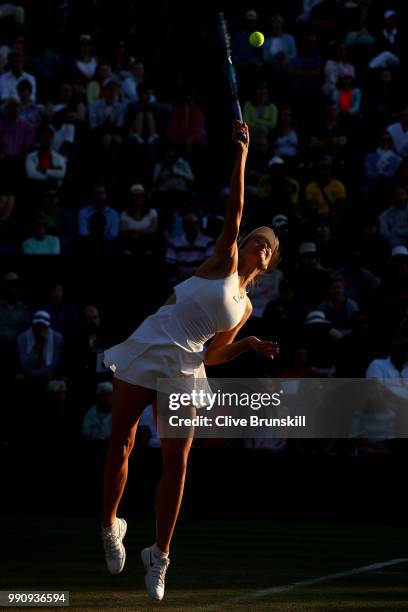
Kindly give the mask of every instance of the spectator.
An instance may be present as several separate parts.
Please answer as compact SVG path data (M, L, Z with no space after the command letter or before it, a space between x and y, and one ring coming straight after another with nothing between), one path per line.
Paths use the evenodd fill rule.
M383 383L385 387L391 390L397 397L401 397L406 403L407 395L404 380L408 378L408 340L404 338L402 339L394 339L389 350L389 354L386 358L374 359L368 366L365 377L375 379ZM390 382L394 379L398 380L397 384Z
M299 142L298 135L295 129L294 123L293 112L290 107L281 108L279 118L278 127L275 139L275 155L289 161L295 159L298 155L299 151L298 144Z
M116 239L119 235L119 221L120 221L118 212L106 204L107 198L105 187L103 183L99 183L94 186L91 204L81 209L78 216L78 228L79 236L86 237L90 235L90 230L89 221L94 213L100 213L105 218L106 222L104 233L105 238L111 240Z
M342 337L351 331L351 320L353 316L359 309L358 304L353 300L344 296L345 285L343 277L336 275L331 281L328 287L328 300L324 301L318 306L318 310L324 313L325 317L330 320L334 328L340 332Z
M332 98L339 112L345 114L345 116L358 116L360 112L361 102L361 90L355 86L355 80L351 75L345 74L346 75L340 74L336 83L336 87L332 92Z
M251 131L256 135L256 132L260 130L266 130L268 134L277 127L278 110L276 106L270 101L267 83L263 82L256 85L253 98L245 103L243 111L244 120L246 121Z
M249 150L246 168L246 178L245 185L246 193L256 196L258 184L261 178L268 173L268 163L271 158L271 152L266 131L263 133L261 132L252 139L251 146Z
M312 242L303 242L299 245L297 266L292 281L293 282L296 296L300 304L308 310L316 309L326 295L329 278L327 270L323 269L319 260L316 244Z
M88 107L97 100L105 96L105 91L106 83L112 76L112 69L110 64L106 63L100 63L97 70L96 79L91 81L87 86L86 92L86 96Z
M57 191L52 189L45 192L43 202L41 208L47 219L47 227L51 235L59 237L62 253L72 244L73 236L73 217L71 212L61 207L59 201L59 196Z
M34 126L34 128L38 128L43 120L45 109L44 105L32 101L31 97L32 95L32 83L28 80L20 80L17 86L17 92L20 102L20 117Z
M102 382L97 385L96 395L97 399L96 404L89 409L84 418L81 431L83 437L88 441L103 440L107 440L111 437L112 429L112 405L113 385L109 382Z
M129 140L139 145L147 144L152 146L159 138L156 125L156 115L157 105L151 101L152 93L150 89L143 83L139 83L137 87L138 95L138 101L133 104L133 109L135 113L133 124L129 133Z
M343 39L347 30L347 12L344 3L336 0L323 0L314 6L310 13L310 24L320 43L325 50L329 49L334 43Z
M65 381L55 379L49 381L46 388L45 409L38 422L38 429L35 436L49 444L54 441L59 446L63 440L71 444L74 435L72 418L67 397L67 385Z
M123 244L124 252L133 254L145 252L148 248L154 246L151 237L157 232L158 224L158 215L156 209L150 207L150 203L146 200L144 187L140 184L134 184L130 189L128 205L127 209L121 213L120 220L120 232Z
M399 26L397 12L392 9L387 9L384 14L384 26L378 38L376 48L377 52L388 52L398 57L401 51L401 34Z
M87 114L85 104L81 101L75 93L72 84L68 83L63 83L60 88L58 98L55 104L49 104L45 111L49 118L52 118L53 114L65 107L68 111L68 120L78 126L81 126L85 122Z
M347 196L345 187L343 183L337 180L332 177L332 159L327 155L319 159L317 166L317 175L316 180L311 182L306 186L305 193L306 202L312 211L316 211L319 216L327 216L333 210L342 210L345 205Z
M391 136L393 142L394 150L397 154L403 158L408 157L408 106L401 111L399 121L388 126L387 130Z
M381 234L389 243L391 247L407 243L408 239L408 199L406 190L402 187L396 186L393 191L393 199L394 203L380 214L379 219L379 229Z
M406 246L398 245L393 247L391 254L391 258L388 269L384 275L380 289L379 296L386 300L390 300L393 311L394 318L397 319L398 314L396 309L397 301L401 302L402 310L406 311L408 304L408 250Z
M183 228L184 232L179 238L174 238L168 246L166 254L166 261L172 269L172 276L175 282L180 282L194 274L195 270L207 259L212 255L214 241L208 236L201 233L197 216L191 213L184 216L183 221Z
M75 141L75 125L69 121L69 113L68 109L64 107L53 115L52 125L54 131L52 145L52 149L63 156L67 159Z
M288 63L287 68L291 81L292 92L293 100L297 100L298 110L304 116L309 112L315 102L322 70L323 61L317 50L317 37L308 33L303 39L299 53L290 59Z
M155 448L161 448L161 442L159 437L157 434L156 425L155 423L152 404L148 404L143 411L139 421L137 433L138 437L137 441L141 447Z
M145 69L144 64L140 61L133 60L130 65L130 75L126 78L124 80L122 84L122 95L124 102L128 103L133 102L139 102L139 97L138 86L145 82ZM156 99L153 93L149 92L149 103L155 103Z
M336 376L340 378L364 378L367 368L373 358L375 347L365 312L358 311L351 317L351 333L343 336L336 345Z
M34 313L31 327L20 334L17 338L17 346L20 363L21 373L25 378L29 377L39 381L44 380L51 380L59 370L60 372L63 346L63 336L59 333L51 328L50 315L45 311L40 310Z
M167 138L177 147L188 155L190 155L195 147L201 147L206 145L207 140L203 110L197 105L195 92L185 92L181 97L179 104L176 105L171 112L167 132Z
M345 295L355 301L359 306L368 307L375 291L378 287L380 283L380 279L371 271L363 267L361 263L361 255L358 244L354 249L353 247L343 260L343 264L338 271L344 279Z
M300 335L300 345L305 349L308 356L309 367L313 369L316 376L323 377L331 377L335 376L335 363L336 345L341 337L341 333L334 329L330 321L326 319L325 314L319 310L314 310L309 312L304 322Z
M362 222L358 237L358 246L360 254L360 264L378 276L382 275L384 271L386 263L390 257L390 247L387 240L379 233L377 220L368 214Z
M354 65L349 60L348 46L344 43L335 44L335 51L332 58L327 60L324 67L325 82L322 88L323 92L327 95L330 96L335 89L337 85L339 77L350 76L355 79L356 78L356 74Z
M9 272L3 275L3 294L0 300L0 343L5 356L10 353L11 346L15 341L18 335L29 327L31 322L31 318L29 308L19 300L19 276L14 272Z
M24 63L24 58L22 54L17 52L12 52L9 56L10 70L0 76L0 100L4 100L10 98L14 98L18 97L18 89L17 91L18 84L25 79L31 83L32 89L31 98L32 102L36 102L36 80L34 76L28 73L23 71Z
M298 204L300 187L298 182L287 174L287 165L281 157L273 156L268 163L269 173L261 178L258 187L258 195L261 201L268 201L270 205L270 209L265 211L271 219L272 214L280 213L289 214L293 213L296 209ZM261 207L265 208L263 203Z
M232 40L233 63L241 70L253 70L262 65L262 48L257 48L250 44L249 39L250 34L258 29L259 16L255 10L247 10L244 17L243 28L234 34Z
M91 130L93 130L97 142L101 142L105 148L110 147L112 144L117 145L122 145L122 131L125 121L126 108L124 104L119 101L118 94L119 93L118 84L112 76L105 84L105 97L97 100L90 105L89 110L89 122Z
M395 154L392 149L393 143L390 135L388 131L384 131L379 140L379 145L375 151L366 155L364 163L364 172L366 181L376 189L379 181L388 181L394 178L397 171L401 163L402 159L399 155Z
M42 212L37 212L33 218L31 234L32 233L31 237L23 241L22 246L23 255L59 255L61 252L61 248L59 238L55 236L47 234L47 216Z
M58 153L52 150L52 145L54 133L51 127L46 127L41 129L39 137L39 146L37 150L27 155L25 165L27 178L41 185L43 195L45 189L60 185L65 177L66 171L66 162L64 157Z
M79 47L77 56L74 61L73 70L73 78L77 85L77 89L81 96L85 97L87 85L91 82L97 70L98 62L96 58L92 53L92 37L88 34L84 34L79 37Z
M185 193L189 192L195 179L189 163L178 154L174 146L169 143L166 147L164 153L162 160L155 164L153 174L153 186L155 191L162 192L168 192Z
M64 290L62 284L58 283L53 283L50 288L49 295L49 301L45 309L49 314L52 328L61 333L65 337L76 331L79 324L79 318L75 309L70 305L64 302Z
M13 196L21 189L24 167L24 159L26 155L34 145L35 139L33 126L29 123L19 117L19 112L20 104L17 98L9 98L5 104L5 115L4 119L0 119L0 179L2 186L2 192L6 195Z
M275 15L270 18L270 35L266 37L262 50L263 50L263 59L266 65L271 67L280 69L286 66L289 61L297 55L296 43L294 37L290 34L283 32L284 20L280 15Z
M318 157L324 154L331 156L339 161L346 159L350 143L350 127L344 119L339 113L337 105L330 102L324 106L324 117L322 122L315 129L309 143L310 150L313 158Z

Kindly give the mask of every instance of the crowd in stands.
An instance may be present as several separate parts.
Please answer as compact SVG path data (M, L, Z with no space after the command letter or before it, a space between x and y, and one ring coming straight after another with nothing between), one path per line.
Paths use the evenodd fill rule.
M133 291L139 270L164 273L166 289L188 277L210 255L223 221L233 154L230 142L230 103L212 11L201 3L191 3L192 48L188 37L180 50L180 13L169 2L145 11L130 2L121 16L111 2L84 2L80 12L68 2L46 3L49 20L42 19L43 6L22 2L0 3L0 241L2 284L0 302L0 343L3 365L1 378L6 400L1 410L2 444L17 440L23 406L25 423L39 434L90 441L108 439L111 425L111 375L101 360L114 335L97 301L86 301L78 289L66 303L64 274L55 275L55 262L113 261L134 268L127 290ZM263 277L249 293L255 308L243 334L276 339L281 347L280 357L271 364L248 354L227 365L208 369L208 375L352 378L373 377L403 379L408 377L408 104L404 76L407 65L401 0L300 0L296 2L255 3L242 13L237 8L227 15L232 33L232 58L236 67L244 118L249 125L251 141L246 174L246 201L242 232L263 224L273 227L281 242L282 258L277 269ZM382 432L372 424L370 406L365 414L354 415L354 426L360 434L346 449L357 455L394 453L387 436L393 410L383 404L388 417ZM276 440L246 441L245 446L279 452L307 452L309 446ZM49 282L46 297L33 288L24 272L28 260L42 267ZM249 44L249 34L257 29L265 33L265 44L257 49ZM158 445L149 416L140 441ZM163 36L148 44L149 26L155 19ZM335 443L316 445L325 452L340 452ZM134 328L141 314L134 312Z

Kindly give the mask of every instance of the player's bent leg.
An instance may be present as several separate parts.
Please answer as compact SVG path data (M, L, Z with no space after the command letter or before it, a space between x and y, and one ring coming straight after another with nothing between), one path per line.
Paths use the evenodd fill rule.
M188 456L193 438L184 439L161 439L163 466L163 473L156 493L156 543L151 547L143 549L141 555L142 561L146 570L145 581L146 587L150 596L157 600L161 600L164 595L166 572L170 562L168 555L170 544L179 512L183 495Z
M128 458L133 447L138 423L141 414L149 398L151 391L114 378L114 386L112 417L112 433L108 453L105 461L103 495L103 517L101 533L104 547L107 566L110 573L117 574L122 571L125 563L126 553L123 542L127 527L125 519L115 517L126 484L128 469Z

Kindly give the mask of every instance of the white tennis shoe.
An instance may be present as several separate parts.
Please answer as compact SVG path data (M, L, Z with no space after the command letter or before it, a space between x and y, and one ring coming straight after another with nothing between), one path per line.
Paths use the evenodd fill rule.
M114 575L119 574L123 569L125 564L126 556L125 548L122 542L125 536L127 529L127 524L125 520L121 518L117 518L111 527L106 527L102 526L101 533L105 554L105 559L109 572Z
M165 577L167 569L170 563L169 557L159 558L152 553L152 546L141 550L141 560L146 570L145 581L146 588L150 596L154 599L159 601L163 599L165 587Z

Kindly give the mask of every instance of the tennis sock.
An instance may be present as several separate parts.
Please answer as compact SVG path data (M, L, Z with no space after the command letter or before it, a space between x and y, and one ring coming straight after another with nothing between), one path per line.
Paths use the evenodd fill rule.
M152 547L152 551L154 556L158 559L163 559L168 558L168 553L164 553L161 549L159 549L155 542Z

